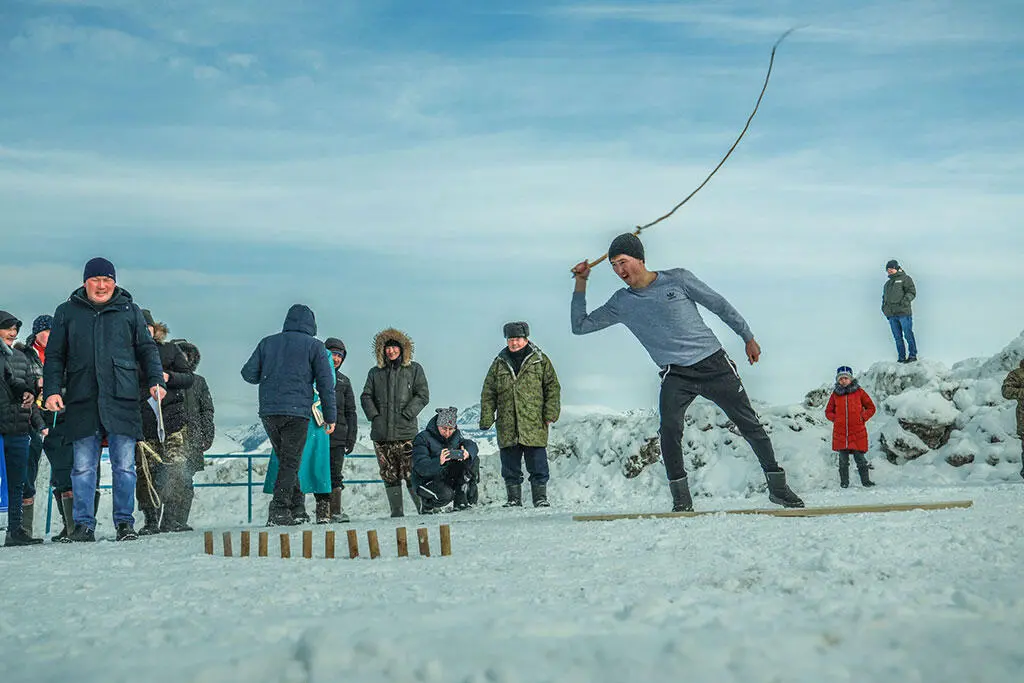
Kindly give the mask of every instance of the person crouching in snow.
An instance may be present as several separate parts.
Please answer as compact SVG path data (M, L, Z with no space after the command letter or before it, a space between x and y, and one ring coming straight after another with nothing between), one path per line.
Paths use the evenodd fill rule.
M839 452L839 464L840 486L847 489L849 485L849 458L852 453L863 487L870 487L875 485L869 478L869 467L865 457L868 447L867 421L875 414L876 408L869 395L857 382L850 367L842 366L837 369L836 384L827 404L825 413L828 420L833 422L833 435L832 444L833 450Z
M460 510L477 503L479 472L478 447L474 441L463 437L456 424L458 410L454 407L437 408L437 413L428 423L426 428L417 434L413 442L411 479L414 490L422 502L422 513L427 514L437 512L454 501L454 510Z

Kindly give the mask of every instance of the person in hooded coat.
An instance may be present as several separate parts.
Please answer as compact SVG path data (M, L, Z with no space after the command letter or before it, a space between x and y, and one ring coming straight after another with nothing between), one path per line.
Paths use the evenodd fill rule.
M194 497L193 479L196 472L202 471L205 467L205 454L212 447L216 432L215 427L215 406L208 384L204 376L196 373L201 359L201 353L197 346L185 339L172 340L183 352L194 379L192 386L184 391L185 431L185 452L189 475L170 513L165 505L164 516L161 521L162 531L180 532L193 530L188 522Z
M826 418L833 423L832 449L839 453L839 466L840 486L846 489L849 485L849 475L850 455L854 458L863 487L871 487L875 485L869 478L869 466L864 455L869 448L866 423L876 412L875 406L867 392L858 384L849 365L837 368L836 383L825 409Z
M414 503L419 511L420 502L411 485L412 441L419 431L417 417L429 402L429 389L423 368L413 360L414 344L409 336L393 327L378 332L374 339L374 349L377 365L369 370L361 396L361 404L365 415L371 424L370 438L373 442L392 517L400 517L404 515L401 483L405 482Z
M268 526L298 524L293 511L294 504L302 502L302 494L298 486L298 472L314 402L314 384L321 401L326 433L333 433L337 417L333 369L323 343L316 338L317 327L313 311L305 305L295 304L288 310L282 332L263 338L241 370L241 376L247 383L259 385L259 414L280 462L268 515Z
M476 503L478 498L478 445L472 440L465 438L457 426L457 409L453 407L436 409L436 415L431 418L426 427L413 440L411 480L416 493L422 501L422 512L427 514L440 511L452 502L454 510L462 510Z

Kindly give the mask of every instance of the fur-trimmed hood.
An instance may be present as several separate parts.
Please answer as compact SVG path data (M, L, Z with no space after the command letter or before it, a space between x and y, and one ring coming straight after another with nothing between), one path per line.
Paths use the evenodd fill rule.
M196 372L201 359L200 351L196 345L184 339L175 339L171 342L175 344L183 351L192 372Z
M394 340L400 344L402 349L401 360L402 366L409 366L413 360L415 346L411 338L405 333L394 328L388 328L381 331L374 336L373 348L376 360L377 367L382 368L386 367L386 359L384 353L384 348L387 341Z

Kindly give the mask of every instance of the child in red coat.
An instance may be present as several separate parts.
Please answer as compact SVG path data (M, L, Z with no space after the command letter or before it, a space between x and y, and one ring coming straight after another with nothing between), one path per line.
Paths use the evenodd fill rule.
M842 366L837 369L836 384L825 410L826 418L833 423L832 448L839 453L840 486L846 489L849 485L849 456L853 455L863 487L870 487L875 485L869 478L869 467L864 454L868 449L868 436L865 423L875 414L876 409L871 399L865 390L859 386L850 367Z

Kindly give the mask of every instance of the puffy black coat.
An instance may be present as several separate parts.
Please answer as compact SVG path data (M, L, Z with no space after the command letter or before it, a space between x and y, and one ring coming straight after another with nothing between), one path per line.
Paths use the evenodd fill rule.
M373 343L378 365L369 370L361 397L362 408L371 425L370 438L374 441L399 441L412 440L419 430L417 418L429 401L429 390L425 374L421 366L412 360L414 349L413 341L401 331L390 328L377 334ZM385 359L384 348L387 342L393 339L401 345L402 352L398 362L394 364Z
M193 386L194 378L191 368L183 351L174 342L157 342L163 372L168 375L166 382L167 393L161 403L165 434L171 434L179 431L186 426L185 401L185 390ZM155 413L147 401L150 397L148 387L143 382L140 386L140 398L143 423L143 434L147 440L153 441L158 438L158 425Z
M241 375L246 382L259 385L259 413L260 417L275 416L290 416L312 418L314 380L320 399L324 418L327 423L336 423L337 409L334 389L334 369L324 344L315 337L317 330L314 314L307 306L296 304L289 309L281 332L267 337L260 341L250 358L242 368Z
M126 290L117 287L109 303L98 308L88 300L84 287L80 287L55 311L44 364L44 398L63 392L66 410L65 439L72 441L91 436L103 430L110 434L119 434L138 439L143 438L139 391L140 381L149 386L165 386L158 347L148 331L140 309Z
M40 427L41 420L33 405L22 407L23 397L26 392L35 394L36 380L30 360L20 349L7 347L6 343L0 341L0 379L0 434L20 435L27 434Z
M54 412L39 408L39 414L42 426L50 430L45 440L55 448L65 444L63 437L65 412L54 413ZM33 344L35 337L30 335L24 346L20 345L14 346L23 352L31 363L34 375L41 381L43 374L43 362L40 358Z
M412 483L414 487L440 476L442 469L440 458L442 449L456 450L464 447L469 454L471 463L478 458L478 446L473 440L465 438L457 428L450 438L446 439L441 435L437 427L437 419L436 414L428 423L426 428L417 434L413 441L412 462Z
M198 347L188 341L182 339L174 341L184 353L194 377L193 385L184 391L184 403L187 429L185 443L185 447L188 463L194 471L204 470L205 465L204 454L211 448L215 437L215 425L214 420L215 412L213 400L207 382L203 376L196 373L201 357Z
M335 391L338 414L338 419L335 430L330 436L330 443L331 447L343 446L348 454L354 449L358 432L356 407L352 385L350 379L339 370L335 370Z

